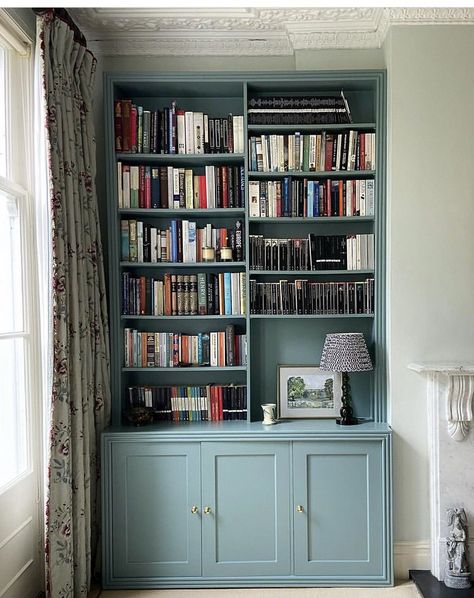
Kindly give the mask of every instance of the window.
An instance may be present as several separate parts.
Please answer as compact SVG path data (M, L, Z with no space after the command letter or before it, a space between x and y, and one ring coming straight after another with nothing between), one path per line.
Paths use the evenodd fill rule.
M0 36L0 255L2 259L0 274L0 452L0 492L31 469L31 449L32 427L30 406L35 392L32 382L35 361L33 347L33 314L36 283L32 261L34 257L34 234L31 219L31 183L28 146L31 133L28 129L30 104L31 60L23 57L23 65L18 66L18 53L7 45Z

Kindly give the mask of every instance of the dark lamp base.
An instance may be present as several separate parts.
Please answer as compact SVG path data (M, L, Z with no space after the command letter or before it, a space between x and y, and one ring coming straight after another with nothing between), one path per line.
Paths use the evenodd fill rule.
M354 425L359 424L359 422L357 418L344 418L340 417L342 418L336 418L336 424L341 425Z

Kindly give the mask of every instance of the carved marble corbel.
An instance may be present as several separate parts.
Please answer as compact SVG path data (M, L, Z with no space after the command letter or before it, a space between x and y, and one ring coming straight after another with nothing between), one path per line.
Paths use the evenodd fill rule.
M420 373L426 373L430 375L435 387L434 392L445 392L446 402L446 416L448 424L448 432L450 437L454 440L459 442L465 439L469 432L473 411L472 406L474 394L474 364L444 364L414 363L407 366L411 369ZM439 376L447 376L447 384L439 384Z
M472 418L472 403L474 392L474 376L472 373L465 375L449 375L449 382L447 392L447 399L446 412L448 423L448 432L451 438L457 441L462 441L468 435Z

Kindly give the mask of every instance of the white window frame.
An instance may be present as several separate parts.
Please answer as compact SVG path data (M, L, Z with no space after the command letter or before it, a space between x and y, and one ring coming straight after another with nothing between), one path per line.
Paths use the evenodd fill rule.
M41 398L40 348L39 341L38 279L36 242L32 191L33 187L33 110L31 42L4 9L0 9L0 45L4 51L5 61L4 67L6 110L6 177L0 176L0 189L17 199L18 221L20 229L22 302L23 319L22 329L0 333L0 339L24 339L24 374L23 385L25 390L26 462L25 468L0 487L0 496L35 470L40 474L42 448L40 423L42 419ZM29 61L27 67L31 76L20 82L12 64L18 55Z

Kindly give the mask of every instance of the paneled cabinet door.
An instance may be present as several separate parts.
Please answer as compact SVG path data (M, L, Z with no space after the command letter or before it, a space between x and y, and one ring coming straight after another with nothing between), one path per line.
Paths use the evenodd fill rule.
M290 491L288 482L290 474L289 460L289 444L285 442L226 442L222 443L204 442L202 446L202 466L203 510L202 523L203 545L203 575L223 577L285 575L290 574Z
M384 543L387 536L384 524L383 491L384 485L383 460L383 440L340 440L336 441L295 442L293 453L294 491L294 524L295 574L337 578L348 577L352 579L385 576L386 572L384 568Z
M188 576L201 576L200 467L200 443L139 442L112 442L112 496L108 498L112 511L112 578L116 580L122 578L142 578Z

